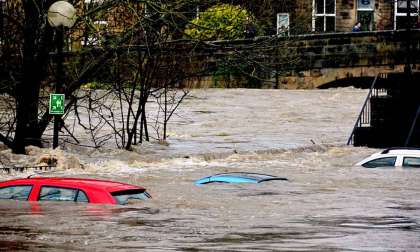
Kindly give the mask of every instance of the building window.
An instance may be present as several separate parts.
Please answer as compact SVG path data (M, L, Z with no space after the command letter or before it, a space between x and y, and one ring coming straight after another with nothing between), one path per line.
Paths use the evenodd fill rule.
M335 0L313 0L313 11L312 30L316 32L331 32L335 31L335 17L336 7Z
M408 19L407 14L408 11L407 6L407 0L397 0L395 1L394 10L394 29L404 29L408 27L409 24L413 28L417 26L418 15L419 11L419 0L411 0L410 9L410 19Z
M287 13L277 13L277 35L282 36L288 36L289 34L289 14Z
M358 0L357 3L357 21L361 23L361 30L364 31L369 31L374 30L374 0Z

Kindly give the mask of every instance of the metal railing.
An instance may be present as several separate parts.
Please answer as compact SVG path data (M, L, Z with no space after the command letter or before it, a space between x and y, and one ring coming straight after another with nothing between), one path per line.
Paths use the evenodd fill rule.
M22 172L30 170L38 170L43 171L50 170L53 168L55 168L55 166L52 166L47 165L43 166L22 166L4 167L0 167L0 172L6 173L9 174L13 171L18 172Z
M353 129L347 142L347 146L348 145L352 144L354 135L356 128L362 127L365 126L370 126L371 120L371 105L370 101L372 97L376 97L386 95L387 93L387 89L383 88L375 88L376 83L377 85L378 79L384 79L386 78L386 74L381 73L376 76L373 81L363 105Z

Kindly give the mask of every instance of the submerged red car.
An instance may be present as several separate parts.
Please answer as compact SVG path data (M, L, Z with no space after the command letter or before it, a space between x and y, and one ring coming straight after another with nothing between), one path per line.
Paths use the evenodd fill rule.
M91 203L102 204L126 204L132 200L143 200L151 197L143 187L117 182L102 180L79 178L60 178L44 177L42 178L34 178L18 179L0 182L0 199L9 199L35 201L67 201Z

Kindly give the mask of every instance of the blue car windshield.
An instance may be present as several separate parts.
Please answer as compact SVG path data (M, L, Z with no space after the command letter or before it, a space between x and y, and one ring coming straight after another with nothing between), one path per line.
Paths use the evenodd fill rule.
M253 173L241 172L233 172L229 173L223 173L217 174L199 179L194 182L196 185L212 183L216 182L227 183L258 183L266 181L275 180L287 180L286 178L282 178L266 174Z
M238 173L224 173L213 175L213 177L216 176L229 176L238 177L247 178L260 181L260 180L264 180L274 178L276 177L271 175L266 174L250 173L240 172L236 172Z

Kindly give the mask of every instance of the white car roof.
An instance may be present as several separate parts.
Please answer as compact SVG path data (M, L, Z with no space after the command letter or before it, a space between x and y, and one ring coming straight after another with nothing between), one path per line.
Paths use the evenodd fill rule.
M418 148L402 147L400 148L392 148L386 149L380 152L375 153L359 162L355 165L360 166L365 163L374 159L382 157L390 157L399 155L416 157L420 157L420 149Z
M420 155L420 149L418 148L404 147L400 147L402 148L392 148L386 149L379 153L384 154L385 154L408 155Z

